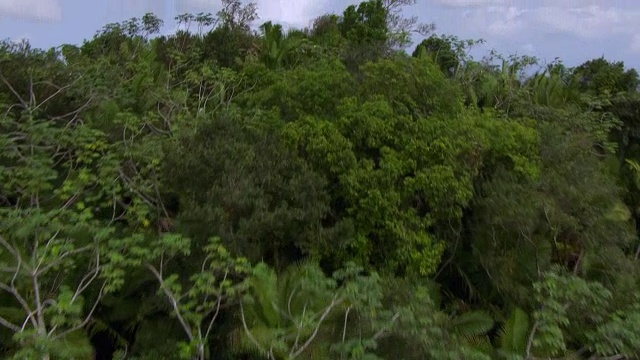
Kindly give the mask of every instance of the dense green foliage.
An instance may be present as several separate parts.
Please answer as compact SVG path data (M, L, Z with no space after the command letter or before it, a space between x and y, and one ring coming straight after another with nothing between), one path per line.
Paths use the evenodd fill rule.
M255 5L226 0L221 13L178 16L179 31L160 37L161 20L152 15L106 26L81 46L66 45L45 51L6 41L0 47L0 357L10 359L538 359L640 359L640 83L637 72L601 58L570 69L556 61L530 76L523 74L537 65L536 59L498 56L477 61L466 55L475 42L433 35L410 47L410 33L434 28L402 17L402 8L412 0L371 0L346 8L343 14L319 17L309 29L287 30L268 21L254 31L248 26L257 18Z

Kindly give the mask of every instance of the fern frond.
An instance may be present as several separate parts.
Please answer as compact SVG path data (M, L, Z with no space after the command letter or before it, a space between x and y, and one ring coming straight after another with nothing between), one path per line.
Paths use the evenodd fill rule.
M493 318L487 313L483 311L470 311L459 316L453 319L450 326L452 333L465 337L479 336L485 334L493 328L494 324Z
M465 345L470 348L488 355L492 355L494 353L494 349L491 343L489 338L486 336L468 336L464 340Z

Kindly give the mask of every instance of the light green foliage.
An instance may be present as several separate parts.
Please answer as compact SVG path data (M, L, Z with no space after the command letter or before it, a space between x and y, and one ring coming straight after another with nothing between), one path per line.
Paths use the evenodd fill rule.
M640 355L640 336L636 330L638 322L640 319L640 309L637 298L634 302L610 315L606 322L600 324L586 334L587 338L590 342L589 347L590 350L602 356L614 356L618 354L623 354L630 357L636 357Z
M525 358L531 329L531 327L528 314L523 310L515 307L511 314L503 326L500 331L498 353L505 358Z
M438 306L434 301L437 297L433 287L426 284L410 284L401 279L390 279L392 282L386 282L385 299L398 315L397 321L387 337L380 341L378 353L385 359L399 358L410 359L491 359L491 345L483 335L493 327L493 319L485 313L472 311L463 313L458 316L451 316L443 311L439 311Z
M480 40L462 40L450 35L431 36L418 45L411 57L404 51L414 30L428 36L435 27L422 24L405 8L416 0L371 0L349 6L339 15L322 15L307 29L286 29L286 25L266 22L255 32L250 26L257 17L256 4L224 0L219 14L178 14L176 34L160 35L162 20L151 14L106 26L80 46L66 45L46 51L31 48L28 43L0 42L0 358L81 359L102 355L123 359L437 359L615 359L639 357L640 246L636 224L640 219L640 101L637 71L599 58L569 70L558 59L529 76L538 64L536 58L491 54L477 62L468 53Z
M577 90L578 80L560 61L555 61L547 66L542 72L538 72L531 78L526 81L525 85L528 89L532 103L560 108L573 104L579 101L580 94Z
M387 11L382 0L368 0L360 3L358 6L352 5L345 9L340 27L343 36L354 44L361 45L363 44L374 45L384 44L388 39L389 31L387 24L388 9Z
M303 263L289 267L283 274L278 275L264 264L259 264L255 267L253 276L247 280L248 291L242 300L241 315L242 328L236 330L233 340L233 346L240 352L255 352L274 359L292 359L304 356L318 357L329 356L331 352L337 352L354 359L367 359L374 355L370 352L378 336L365 334L383 330L389 324L385 313L375 314L381 310L381 300L382 292L377 275L362 276L359 269L351 266L335 273L333 277L326 277L315 263ZM366 323L362 317L371 322ZM376 325L383 329L376 329Z
M500 161L505 157L511 159L515 171L526 177L537 177L539 165L536 156L538 136L532 127L516 121L498 121L488 114L484 116L471 112L458 115L455 120L449 120L445 114L440 117L414 119L400 115L408 109L405 105L397 110L388 104L399 104L394 98L406 93L406 105L414 104L417 99L406 87L399 88L386 101L380 94L365 102L352 98L345 98L338 109L340 113L336 122L309 118L289 124L284 131L289 140L314 167L330 178L339 178L341 186L333 193L345 201L344 216L349 216L355 227L354 243L346 246L357 253L361 259L376 259L383 254L386 269L393 269L404 263L407 270L428 274L434 271L443 247L428 229L435 222L455 221L462 216L462 211L473 195L473 181L482 167ZM385 89L393 89L393 85L385 84ZM378 69L387 73L389 69ZM444 82L442 75L436 75Z
M4 305L12 308L10 317L0 316L0 324L14 332L16 341L22 345L24 352L37 351L52 355L65 353L66 342L70 342L79 353L86 354L91 351L86 334L82 331L103 295L117 288L118 276L108 270L106 254L114 250L108 247L109 238L113 236L113 229L100 227L95 221L79 221L72 211L45 211L34 209L1 211L0 244L0 290L7 301ZM13 355L21 359L22 351Z
M3 86L14 90L6 101L12 105L3 104L0 120L0 157L3 206L0 210L0 287L4 304L11 309L9 318L1 317L3 326L15 334L14 339L22 348L13 354L18 359L38 352L42 357L57 356L64 358L84 356L92 352L84 327L88 324L99 302L105 294L115 291L122 282L122 274L110 267L109 255L119 250L110 247L112 240L120 236L112 224L97 218L103 213L111 209L121 197L117 175L117 167L103 133L75 121L74 112L48 119L47 112L55 112L61 98L78 93L77 83L39 85L49 76L45 70L54 71L55 61L50 68L35 68L28 64L22 70L29 73L27 85L32 87L29 102L25 101L17 76L11 79L15 84L3 76ZM10 64L16 54L12 52L5 61ZM33 52L32 56L37 59L41 54ZM70 350L66 344L74 344Z
M208 355L207 344L214 325L221 308L240 294L243 284L235 279L245 276L252 270L247 258L235 257L223 246L218 238L211 238L197 258L199 263L194 272L186 279L178 272L171 272L171 262L192 255L191 240L177 234L164 234L151 247L143 238L139 237L136 245L131 246L131 252L124 258L120 258L119 266L128 267L143 266L153 274L159 286L158 295L162 297L170 304L171 314L176 317L188 341L177 342L181 359L205 359Z
M462 314L451 321L449 325L451 332L462 337L471 337L483 335L492 329L494 325L494 322L490 315L482 311L470 311Z
M534 121L530 119L495 119L496 113L488 112L481 116L477 116L477 123L487 138L488 147L485 164L494 169L503 168L513 171L514 174L522 178L538 179L541 174L541 161L539 153L541 144L540 133L536 130Z
M449 81L430 58L420 58L402 57L394 60L384 60L377 62L365 64L362 68L364 78L360 87L362 99L374 99L381 94L392 106L395 112L400 115L410 115L416 119L435 114L445 114L449 116L453 116L462 110L462 101L459 88L453 83Z
M546 273L542 281L535 284L536 298L539 307L533 314L534 323L532 331L532 339L527 348L527 354L535 352L545 356L556 356L566 353L571 339L581 336L575 330L595 325L600 333L617 329L622 329L619 314L615 314L612 321L606 322L607 318L608 304L612 298L612 293L597 282L589 282L574 276L555 273ZM599 341L615 341L616 337L611 334L606 334L612 337L606 336L602 338L593 335L589 336L591 342L587 343L588 348L595 348L599 354L631 350L620 343L612 348L601 345ZM630 339L632 345L634 340Z
M353 80L342 63L336 59L331 58L323 59L308 65L295 68L288 72L276 75L271 73L267 75L266 79L271 80L264 88L259 88L247 98L248 106L257 105L268 110L275 108L279 110L281 116L284 121L296 121L306 116L331 117L336 116L336 110L342 98L353 92ZM256 74L262 78L254 79L261 82L265 81L264 74Z
M632 92L637 90L640 83L636 69L625 70L624 63L620 62L610 62L602 58L597 58L586 62L574 69L574 74L579 79L582 90L596 95L613 94L620 92Z
M457 78L462 82L466 97L466 102L469 106L498 110L506 114L517 109L528 96L523 86L525 70L538 63L537 59L527 56L513 56L505 57L492 51L489 57L481 62L467 61L464 68L458 71Z
M269 69L279 69L285 66L294 67L316 52L313 45L306 37L306 33L293 30L284 33L281 25L273 23L269 21L260 26L264 38L262 46L260 59Z

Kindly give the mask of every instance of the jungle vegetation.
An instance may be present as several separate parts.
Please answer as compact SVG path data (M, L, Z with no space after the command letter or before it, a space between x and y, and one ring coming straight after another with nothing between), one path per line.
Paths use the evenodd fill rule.
M162 20L152 14L105 26L81 45L65 45L45 50L9 41L0 43L0 357L7 359L410 359L640 359L640 97L638 72L600 57L570 69L559 60L544 64L536 58L490 54L478 61L467 54L478 41L435 34L435 27L401 15L412 0L369 0L347 8L341 14L320 16L308 28L287 30L270 21L253 30L250 25L258 20L256 5L227 0L218 14L186 14L176 17L180 29L172 35L161 35ZM416 32L424 35L421 43L410 42Z

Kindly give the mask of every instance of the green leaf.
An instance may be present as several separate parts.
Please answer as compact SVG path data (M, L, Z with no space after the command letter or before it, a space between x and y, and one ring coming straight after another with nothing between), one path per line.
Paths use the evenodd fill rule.
M498 338L498 342L500 345L500 349L507 352L525 356L526 348L530 331L529 318L525 311L519 308L515 308L499 332Z
M468 337L484 335L494 327L494 320L487 312L481 311L471 311L462 314L452 319L449 326L451 332L464 337Z

